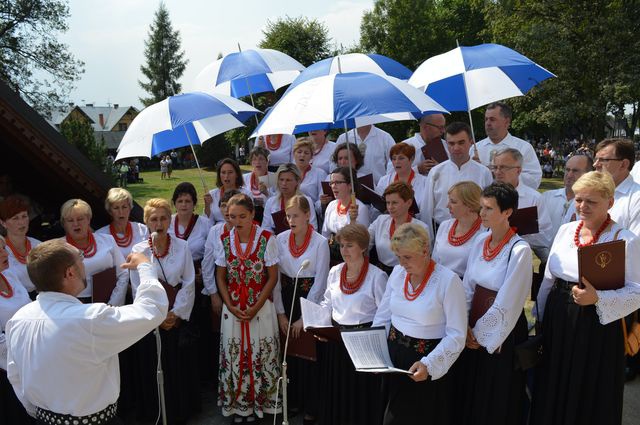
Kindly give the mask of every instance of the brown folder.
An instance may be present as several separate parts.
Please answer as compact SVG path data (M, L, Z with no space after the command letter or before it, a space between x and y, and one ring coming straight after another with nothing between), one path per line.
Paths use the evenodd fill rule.
M434 139L436 140L427 141L425 145L421 149L422 152L425 159L433 159L439 163L441 163L449 159L448 155L440 139Z
M372 205L382 213L386 213L386 203L383 197L381 196L369 187L362 185L361 184L359 192L357 196L360 201L367 205Z
M290 334L289 340L289 344L287 348L287 355L312 361L316 361L317 357L316 350L316 339L311 333L302 331L297 339ZM283 352L286 339L286 334L280 333L282 350Z
M584 277L598 290L613 290L623 288L625 279L625 260L626 240L614 240L616 241L607 242L578 248L578 270L580 278L579 286L583 288L582 279Z
M291 229L286 218L286 213L284 209L279 211L271 214L273 219L274 227L275 234L277 235L285 231Z
M366 175L358 178L359 185L363 185L372 188L374 187L374 183L373 176L372 174L368 174Z
M92 293L92 303L108 303L110 299L117 282L115 266L92 275L93 286Z
M469 325L472 329L474 327L478 319L484 315L492 305L497 295L497 291L486 288L480 285L476 285L471 305L469 316Z
M340 335L340 328L334 326L332 327L328 327L314 328L310 327L306 329L306 332L328 340L333 342L342 343L342 339Z
M516 231L518 235L523 236L525 235L539 233L538 214L537 206L518 209L509 217L509 222L512 227L516 227Z
M169 284L165 281L161 279L159 279L159 281L165 290L168 299L169 305L169 311L173 308L175 301L177 295L182 286L181 284L176 285L178 286L173 286Z
M323 190L323 194L327 195L328 196L333 200L335 199L333 192L330 185L330 182L326 181L322 181L321 184Z

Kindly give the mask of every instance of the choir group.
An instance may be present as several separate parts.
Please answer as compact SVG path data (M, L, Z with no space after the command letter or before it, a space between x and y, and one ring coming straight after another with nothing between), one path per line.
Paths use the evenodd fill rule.
M300 297L326 308L334 325L344 329L386 326L392 363L412 375L356 372L343 343L317 338L317 360L289 357L289 413L303 415L304 424L518 424L621 424L625 358L621 319L640 308L640 268L634 263L640 244L624 214L636 214L632 209L614 214L619 188L614 170L589 171L592 158L578 155L567 164L571 197L544 198L537 192L541 171L531 147L508 133L495 142L494 134L509 111L500 103L487 107L487 138L474 146L469 126L455 121L444 129L444 116L431 114L420 121L420 133L397 145L388 133L370 125L341 136L338 144L328 141L326 131L315 131L303 139L280 134L262 138L249 156L253 171L243 176L236 160L224 159L217 165L216 188L200 197L191 183L178 183L171 201L153 197L144 205L144 224L130 221L133 198L125 189L111 188L104 203L112 224L93 231L91 207L81 199L68 200L59 210L67 242L83 251L87 286L78 299L92 303L94 274L115 266L115 284L107 303L116 306L129 302L141 283L139 274L119 267L132 251L149 256L169 299L169 312L161 327L161 353L168 424L185 423L200 407L200 381L216 381L218 405L233 423L250 423L282 411L280 383L284 334L297 339L305 333L300 308ZM0 323L3 329L10 316L37 296L26 269L27 253L40 242L27 236L29 203L21 196L9 196L0 202L0 221L7 234L0 242ZM121 390L119 408L140 420L153 420L157 414L156 342L152 332L120 355ZM600 291L587 282L579 288L577 248L618 239L626 240L625 282L621 289ZM524 307L531 297L543 339L543 353L528 397L526 371L516 352L531 334ZM3 373L0 416L5 424L31 423ZM538 232L520 236L509 220L518 209L537 207ZM605 142L596 153L596 164L628 161L626 141ZM491 303L477 318L469 313L477 291L495 291ZM444 144L449 159L437 164L422 148L428 139ZM535 294L534 254L542 261L540 290ZM371 200L371 192L382 200L382 208ZM7 369L0 349L0 368Z

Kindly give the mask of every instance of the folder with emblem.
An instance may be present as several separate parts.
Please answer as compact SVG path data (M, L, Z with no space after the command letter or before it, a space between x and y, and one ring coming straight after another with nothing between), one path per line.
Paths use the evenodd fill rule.
M286 213L284 209L279 211L271 214L273 220L275 233L277 235L285 231L290 229L288 222L286 218Z
M484 315L492 305L497 295L497 291L489 289L480 285L476 285L471 304L471 308L469 314L469 325L472 329L474 327L478 319Z
M509 218L510 226L515 227L518 235L523 236L525 235L539 233L538 216L538 211L537 206L528 207L517 209Z
M115 267L111 267L102 271L92 275L93 288L92 289L92 303L108 303L112 293L116 285L117 280Z
M586 278L597 290L613 290L623 288L625 279L625 262L626 240L616 240L614 241L606 242L578 248L578 271L580 278L579 284L582 288L582 277Z
M425 159L433 159L439 163L441 163L449 159L448 155L445 148L440 139L429 141L421 148L421 150Z

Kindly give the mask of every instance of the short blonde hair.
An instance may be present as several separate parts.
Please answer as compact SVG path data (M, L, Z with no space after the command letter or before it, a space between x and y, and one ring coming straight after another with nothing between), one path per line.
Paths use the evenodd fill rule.
M480 199L481 199L482 189L475 183L471 181L461 181L451 186L448 192L450 194L455 191L456 195L459 197L463 204L469 208L474 212L479 213L481 208Z
M293 146L292 151L293 152L295 153L298 149L302 148L306 148L307 149L313 154L314 150L314 145L312 141L308 138L307 137L303 137L297 139Z
M335 237L336 241L340 243L344 241L348 241L355 242L358 246L364 250L368 250L370 237L367 227L363 225L356 223L352 223L346 225L338 231Z
M92 209L88 203L81 199L70 199L64 203L61 207L60 212L60 218L63 225L66 217L75 209L77 209L82 213L86 215L89 221L92 219Z
M311 209L310 205L307 199L304 195L295 195L290 198L285 207L285 210L292 208L298 208L305 213L310 213Z
M420 251L425 250L430 253L430 240L427 231L420 225L413 223L406 223L397 228L391 240L391 250L397 255L399 248L404 248L415 251Z
M594 190L600 194L605 198L613 198L615 191L615 183L611 175L605 172L592 171L584 174L573 184L572 189L575 192L583 190Z
M112 205L118 202L127 201L130 207L133 208L133 198L130 192L123 188L115 187L109 190L106 198L105 199L105 208L108 213L110 213L110 209Z
M171 205L167 200L160 198L151 198L145 203L144 210L144 214L143 218L146 225L152 213L157 209L164 209L170 218L172 214Z

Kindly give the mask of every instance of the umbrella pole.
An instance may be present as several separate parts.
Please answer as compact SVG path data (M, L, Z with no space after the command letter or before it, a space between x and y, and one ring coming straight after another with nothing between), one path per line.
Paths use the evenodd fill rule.
M467 105L467 110L469 118L470 126L472 135L472 139L474 151L473 159L479 162L479 158L478 151L476 144L472 118L467 89L466 80L466 64L463 68L462 76L463 78L464 91ZM458 48L461 48L458 41L456 38L456 43Z
M186 127L183 126L186 135L193 154L195 159L201 181L205 194L208 193L208 189L205 182L200 165L191 140L188 132L186 128Z
M248 78L245 77L245 80L249 94L251 102L251 104L255 109L255 105L250 86L248 79ZM257 115L254 115L255 120L257 125L259 124L258 120ZM242 52L241 47L239 41L238 43L238 48L239 52Z
M349 145L348 130L347 121L345 118L344 122L344 126L346 143L350 173L349 175L350 179L351 187L351 200L354 205L356 204L356 198L354 182L351 164L352 164L351 155L351 151ZM339 55L337 58L338 66L338 73L340 74L342 73L341 68L341 63ZM354 136L354 145L355 143L355 134ZM355 120L354 122L354 127L355 125ZM355 131L355 126L354 128L354 133Z

